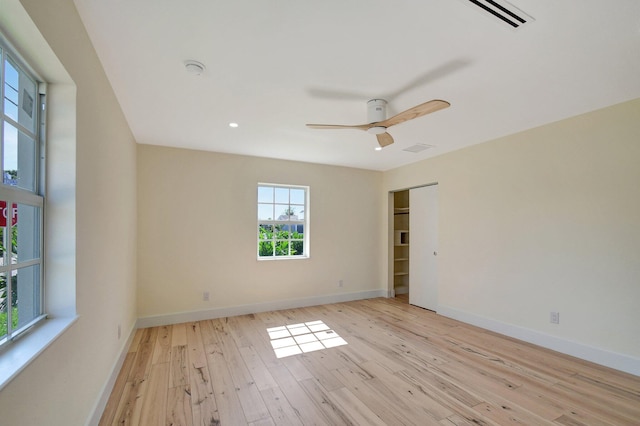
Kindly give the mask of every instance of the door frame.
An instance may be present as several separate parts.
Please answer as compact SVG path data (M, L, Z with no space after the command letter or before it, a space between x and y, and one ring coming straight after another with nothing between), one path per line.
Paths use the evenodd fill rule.
M387 298L395 298L394 281L394 193L397 192L419 188L430 186L439 185L438 180L433 182L390 190L388 191L387 210L388 225L387 226L387 258L388 262L387 273ZM409 293L411 287L409 282Z

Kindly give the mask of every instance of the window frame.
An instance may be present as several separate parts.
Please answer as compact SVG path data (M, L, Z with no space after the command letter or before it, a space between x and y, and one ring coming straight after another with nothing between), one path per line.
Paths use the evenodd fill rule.
M31 229L18 227L19 223L13 224L8 213L1 242L4 247L0 269L0 273L10 277L21 270L26 272L28 268L37 267L37 284L31 288L34 295L28 304L33 312L25 321L13 327L12 279L6 279L7 319L7 334L0 336L0 350L8 347L10 343L47 317L45 312L44 257L45 159L45 151L44 147L45 133L46 85L6 39L0 33L0 177L0 200L6 202L7 212L12 211L14 205L21 205L38 208ZM5 183L5 125L9 125L32 140L34 145L29 160L33 169L30 173L31 188L20 187L15 184ZM19 117L11 118L5 110L5 95L6 61L22 76L27 77L35 86L33 105L33 129L29 129L20 123ZM31 233L35 256L21 261L18 251L14 260L11 238L13 227L24 229L27 234ZM23 96L18 86L18 99ZM21 169L17 164L18 178ZM18 110L22 103L18 100Z
M309 186L303 185L282 184L266 183L258 182L256 189L256 208L257 227L256 255L258 261L275 260L309 259L310 255L309 249L310 245L309 232L309 212L310 190ZM275 193L276 189L297 190L304 190L304 199L303 203L292 203L290 191L287 203L278 202L275 198L270 202L260 202L260 188L273 188ZM290 215L287 219L274 218L266 219L260 219L260 205L261 206L272 205L275 217L276 206L288 206L287 210L292 207L302 207L302 211L304 215L302 219L296 219L292 220ZM293 225L303 226L302 239L292 238L294 232L288 232L288 239L276 239L278 238L267 239L261 238L261 232L263 225L289 227ZM287 248L290 252L294 242L301 241L303 248L303 253L299 255L277 255L276 243L279 241L288 241ZM260 248L261 242L270 241L274 242L274 246L272 255L260 255Z

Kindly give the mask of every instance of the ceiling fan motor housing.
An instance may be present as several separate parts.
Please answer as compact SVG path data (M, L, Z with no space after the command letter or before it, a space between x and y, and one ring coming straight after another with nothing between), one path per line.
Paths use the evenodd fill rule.
M367 115L369 123L373 123L382 121L386 119L386 109L387 101L380 99L372 99L367 102Z

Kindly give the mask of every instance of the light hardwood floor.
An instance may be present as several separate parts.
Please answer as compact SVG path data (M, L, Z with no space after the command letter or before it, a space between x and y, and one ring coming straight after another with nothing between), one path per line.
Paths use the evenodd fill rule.
M501 425L640 425L640 378L560 354L442 317L398 300L381 298L368 300L232 317L138 330L127 356L101 420L100 425ZM344 338L346 345L279 358L275 354L270 337L280 337L287 332L276 327L321 321L331 329L323 336ZM300 328L289 327L289 331L298 337Z

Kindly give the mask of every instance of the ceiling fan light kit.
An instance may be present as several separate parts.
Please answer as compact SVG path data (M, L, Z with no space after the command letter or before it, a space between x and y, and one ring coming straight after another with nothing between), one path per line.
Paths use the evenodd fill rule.
M380 134L385 133L387 128L382 126L374 126L376 127L371 127L368 129L367 130L368 133L373 134Z
M307 124L307 127L315 129L352 129L363 130L376 135L380 147L384 147L394 143L393 137L387 132L387 128L437 111L451 106L449 102L437 99L426 102L404 111L390 118L386 119L386 100L380 99L372 99L367 102L367 108L368 124L356 125L338 125L316 124Z

